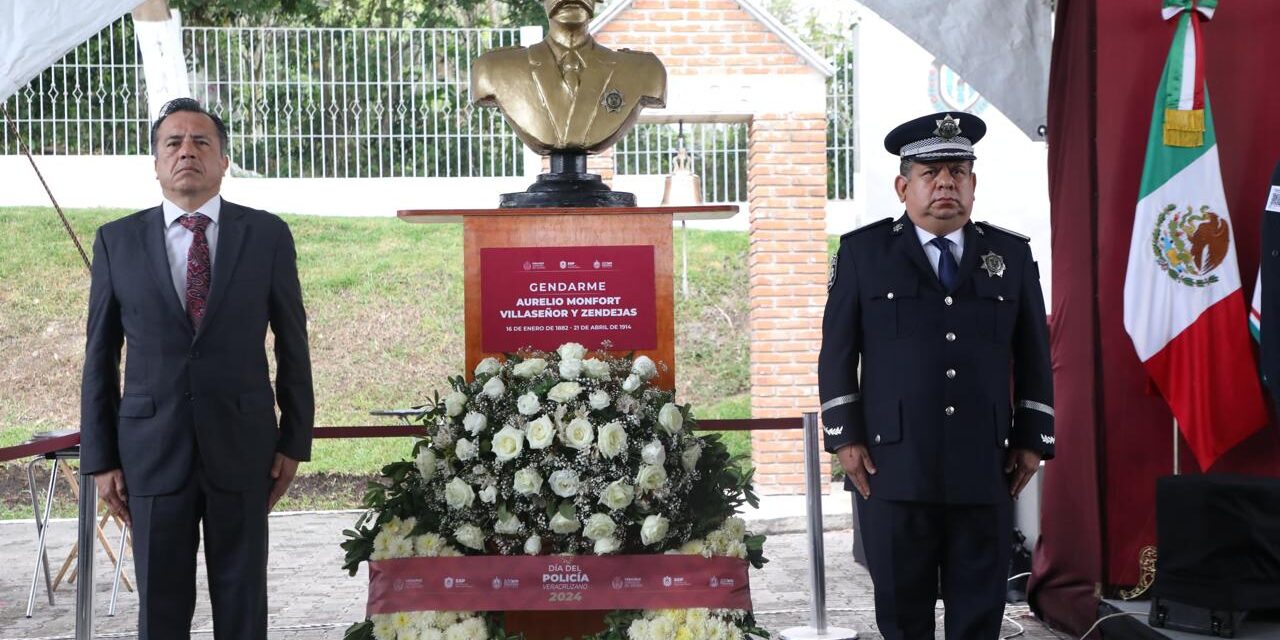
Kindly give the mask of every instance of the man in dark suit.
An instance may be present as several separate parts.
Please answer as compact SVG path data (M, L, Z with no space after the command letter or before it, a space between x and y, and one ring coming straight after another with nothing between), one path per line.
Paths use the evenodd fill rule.
M1027 238L969 218L976 184L973 145L985 134L985 122L965 113L939 113L906 122L887 135L884 146L902 162L895 186L907 214L868 225L843 236L830 275L819 371L826 450L836 453L853 489L875 593L877 625L887 640L934 638L934 606L941 586L947 639L998 639L1003 613L1012 528L1012 502L1044 460L1053 456L1053 391L1043 297Z
M93 474L101 501L131 524L140 600L139 633L141 639L170 640L189 637L195 602L196 552L203 532L216 639L239 640L266 639L267 514L293 480L299 461L309 460L314 407L306 324L292 237L285 223L274 215L226 202L219 195L222 177L228 166L226 125L192 99L177 99L165 105L151 132L156 174L164 195L163 204L103 225L95 237L81 401L82 473ZM273 333L277 370L274 398L264 346L268 326ZM122 396L119 371L122 344L128 346Z

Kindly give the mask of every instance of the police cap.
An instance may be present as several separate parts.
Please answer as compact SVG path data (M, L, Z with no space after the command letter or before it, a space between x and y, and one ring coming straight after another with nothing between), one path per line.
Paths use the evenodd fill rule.
M973 146L986 134L986 123L977 116L961 112L940 112L911 120L896 127L885 137L884 144L887 151L902 158L925 162L957 159L962 160L975 160Z

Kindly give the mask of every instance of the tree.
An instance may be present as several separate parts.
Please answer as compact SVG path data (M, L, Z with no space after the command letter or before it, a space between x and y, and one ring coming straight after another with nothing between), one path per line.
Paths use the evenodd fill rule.
M171 0L171 6L182 11L184 24L195 26L300 26L333 27L425 28L466 28L500 26L546 25L546 18L540 0Z

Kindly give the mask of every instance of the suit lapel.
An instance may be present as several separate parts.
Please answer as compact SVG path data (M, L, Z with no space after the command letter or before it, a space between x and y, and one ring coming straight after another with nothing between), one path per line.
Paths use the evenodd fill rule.
M568 121L567 132L571 135L578 131L585 138L599 111L602 96L614 72L614 60L601 54L596 47L592 46L590 51L586 51L583 57L587 67L583 72L576 99ZM585 140L569 140L570 144L585 144ZM592 67L599 69L594 71Z
M190 322L183 309L181 300L175 287L166 247L166 233L162 208L156 207L146 212L139 218L138 237L155 283L159 289L162 305L180 319L183 325L190 329Z
M200 329L196 334L197 339L215 316L228 292L245 236L245 210L241 207L223 200L219 223L217 246L215 250L211 289L204 317Z
M556 133L558 143L564 144L568 115L561 119L561 114L566 113L566 109L559 108L561 100L553 98L565 95L559 70L549 47L544 41L527 48L532 78L543 102L548 105L548 117Z
M905 214L893 224L896 229L901 224L901 231L894 233L897 243L896 251L905 256L907 260L913 264L919 273L920 279L931 284L935 288L941 289L942 285L927 257L920 242L914 225Z
M975 230L975 225L971 222L967 222L963 228L965 245L959 266L957 277L957 289L962 286L973 274L979 261L980 254L985 251L985 241Z

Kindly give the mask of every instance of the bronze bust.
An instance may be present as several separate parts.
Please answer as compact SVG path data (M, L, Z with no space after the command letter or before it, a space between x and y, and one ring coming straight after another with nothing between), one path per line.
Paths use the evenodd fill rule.
M609 49L596 42L587 30L596 5L593 0L543 0L550 26L546 39L530 47L510 47L491 51L476 59L471 73L471 99L477 105L499 108L524 144L543 156L561 152L596 153L605 149L630 130L644 107L665 107L666 71L659 59L651 53Z

